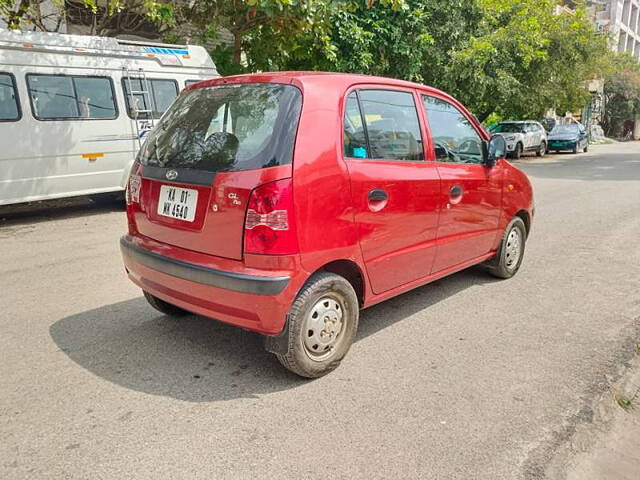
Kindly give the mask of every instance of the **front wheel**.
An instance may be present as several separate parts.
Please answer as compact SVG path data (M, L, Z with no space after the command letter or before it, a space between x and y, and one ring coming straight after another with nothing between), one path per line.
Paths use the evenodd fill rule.
M308 378L318 378L336 369L354 341L359 319L359 306L356 294L351 284L343 277L330 273L322 272L311 277L296 297L288 316L289 327L288 350L286 354L275 354L283 366L297 375Z
M518 159L521 157L523 149L522 145L519 143L517 143L514 150L512 154L512 156L514 159Z
M518 217L514 217L505 230L502 241L495 257L486 264L489 272L494 276L504 279L510 278L516 274L520 267L523 260L527 234L525 225L522 219Z

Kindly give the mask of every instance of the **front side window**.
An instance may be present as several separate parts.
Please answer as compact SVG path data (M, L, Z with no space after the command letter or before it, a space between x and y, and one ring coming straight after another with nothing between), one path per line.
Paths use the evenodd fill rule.
M87 119L113 119L117 117L117 111L114 98L113 87L110 78L102 77L27 74L27 83L34 115L38 120Z
M21 114L19 106L14 77L12 75L5 73L0 73L0 121L15 121L20 118Z
M466 163L479 164L483 163L482 146L482 139L465 115L453 105L445 101L431 96L423 95L423 99L433 139L436 157L436 161L451 163Z
M366 127L366 135L369 147L368 158L374 159L399 160L407 160L411 161L424 160L424 155L419 120L412 93L388 90L359 90L358 95Z
M178 95L178 86L176 81L167 79L146 79L124 77L122 81L129 116L132 118L147 119L152 118L160 118L163 114L173 102Z
M302 95L295 86L277 84L246 84L200 88L183 93L171 106L158 125L147 138L138 158L145 165L167 168L188 168L211 172L247 170L264 168L291 163L296 132L301 109Z

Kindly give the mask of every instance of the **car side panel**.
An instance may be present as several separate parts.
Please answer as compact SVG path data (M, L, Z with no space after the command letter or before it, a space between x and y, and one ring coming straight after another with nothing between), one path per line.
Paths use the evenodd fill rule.
M293 168L294 211L298 225L298 234L301 262L306 271L311 273L335 260L348 260L354 262L362 269L363 265L357 238L357 230L354 220L349 174L345 163L341 161L341 129L342 121L338 107L343 93L325 82L320 78L308 80L304 94L303 106L294 153Z

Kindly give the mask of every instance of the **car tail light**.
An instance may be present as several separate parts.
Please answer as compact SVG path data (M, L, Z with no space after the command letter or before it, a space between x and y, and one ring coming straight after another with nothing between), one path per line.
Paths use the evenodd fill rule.
M244 253L265 254L292 254L298 252L298 245L293 214L293 196L291 179L285 179L258 186L251 194L248 206L245 223Z
M132 167L127 184L126 191L126 198L127 204L139 203L140 199L140 194L142 186L142 178L141 176L142 166L139 162L135 161Z

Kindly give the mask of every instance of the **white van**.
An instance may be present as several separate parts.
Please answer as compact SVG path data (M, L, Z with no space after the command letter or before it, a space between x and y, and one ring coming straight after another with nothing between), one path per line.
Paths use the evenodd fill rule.
M186 85L219 76L213 62L203 47L158 44L128 41L112 38L0 30L0 205L81 195L91 195L98 199L105 198L105 193L119 193L123 191L128 173L142 139Z

